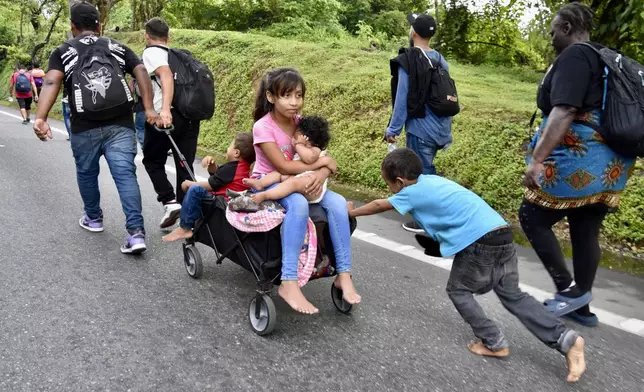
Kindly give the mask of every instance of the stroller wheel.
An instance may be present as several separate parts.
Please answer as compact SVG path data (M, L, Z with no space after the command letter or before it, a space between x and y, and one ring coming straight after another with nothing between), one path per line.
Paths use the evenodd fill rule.
M203 271L203 265L201 256L198 250L195 246L190 244L184 246L184 262L186 270L189 276L195 279L201 278Z
M331 296L334 304L338 311L345 314L349 314L352 310L353 305L345 301L343 297L343 291L335 286L335 284L331 284Z
M250 324L255 333L261 336L269 334L273 331L276 323L277 313L273 300L267 294L258 294L250 303L248 312Z

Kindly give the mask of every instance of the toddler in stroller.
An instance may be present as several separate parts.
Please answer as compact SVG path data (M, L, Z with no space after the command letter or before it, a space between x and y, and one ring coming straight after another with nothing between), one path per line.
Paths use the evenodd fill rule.
M202 216L201 201L225 195L227 190L238 191L249 189L242 181L250 175L250 166L255 160L255 154L253 144L253 138L251 133L239 133L228 148L226 154L227 163L218 166L211 156L205 157L202 162L202 166L207 169L210 175L207 181L201 182L185 180L181 186L186 194L182 203L180 219L180 226L164 237L162 241L171 242L192 237L196 221Z

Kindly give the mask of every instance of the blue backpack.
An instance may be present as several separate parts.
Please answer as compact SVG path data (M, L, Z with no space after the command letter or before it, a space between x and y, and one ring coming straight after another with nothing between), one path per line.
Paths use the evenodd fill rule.
M15 87L16 91L16 92L23 93L28 93L32 91L31 81L30 80L29 76L24 73L19 73L16 79Z

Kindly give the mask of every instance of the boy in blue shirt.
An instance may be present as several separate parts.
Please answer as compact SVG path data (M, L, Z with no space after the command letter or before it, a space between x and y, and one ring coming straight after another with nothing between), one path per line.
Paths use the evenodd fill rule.
M506 309L513 314L539 339L550 347L559 350L567 359L569 373L567 379L570 383L578 381L585 370L584 340L578 333L568 328L535 299L519 289L518 262L511 229L502 217L477 195L452 181L435 175L422 175L423 170L420 158L410 149L402 148L389 153L382 163L381 175L394 195L388 199L380 199L355 209L349 204L349 214L354 217L377 214L394 208L403 215L409 213L430 237L419 238L419 242L430 250L435 242L434 251L429 252L445 257L455 255L447 287L447 293L462 317L471 327L479 342L471 343L468 347L473 354L505 358L509 353L508 344L503 334L496 324L488 318L474 296L494 290Z

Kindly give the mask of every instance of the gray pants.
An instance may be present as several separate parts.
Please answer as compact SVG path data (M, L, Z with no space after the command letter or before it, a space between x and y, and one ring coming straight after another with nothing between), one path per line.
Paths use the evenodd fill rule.
M569 329L534 298L519 289L518 262L514 243L503 245L493 246L474 243L456 255L447 286L447 293L462 317L471 326L475 336L490 350L497 351L509 346L503 334L492 320L488 319L484 311L473 295L486 293L493 289L504 307L519 319L530 332L548 346L566 354L579 335L574 331ZM483 239L493 236L494 232L487 235Z

